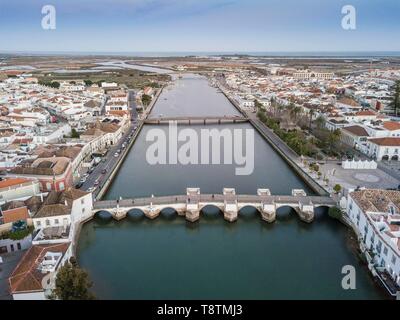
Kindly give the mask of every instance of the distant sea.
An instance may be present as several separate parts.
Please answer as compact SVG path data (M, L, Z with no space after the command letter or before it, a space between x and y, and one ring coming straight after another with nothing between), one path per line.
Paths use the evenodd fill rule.
M0 55L25 55L29 56L34 55L53 55L88 56L116 56L139 57L194 57L192 56L201 57L235 56L265 57L269 57L273 58L278 57L303 58L309 57L312 58L373 58L380 57L400 57L400 51L365 51L339 52L330 52L332 51L320 52L317 51L313 52L287 52L283 51L279 52L226 52L176 52L80 52L48 51L31 51L33 52L25 51L5 52L0 51Z

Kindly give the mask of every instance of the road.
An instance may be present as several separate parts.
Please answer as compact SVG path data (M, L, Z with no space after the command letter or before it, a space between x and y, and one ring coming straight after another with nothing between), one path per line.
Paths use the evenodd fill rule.
M122 151L122 145L125 141L127 146L130 140L129 137L135 131L133 127L136 127L135 123L132 123L127 131L115 145L110 147L106 155L98 165L94 167L93 172L89 175L84 183L80 189L86 191L93 187L97 184L101 185L102 181L106 180L109 174L111 174L112 170L117 163L120 157L122 157L123 152L120 151L118 158L113 155L120 149ZM98 190L97 187L93 194L96 197ZM102 172L105 168L107 171L104 175Z
M96 186L101 186L103 181L107 180L113 169L123 155L126 150L122 150L122 146L125 142L127 147L131 139L130 136L135 132L135 128L138 127L137 119L135 117L137 114L133 108L137 108L134 100L133 91L130 90L128 97L128 107L132 108L132 114L131 121L130 125L128 129L121 138L116 145L110 147L106 155L98 165L94 167L93 172L88 176L86 180L83 184L80 189L86 191ZM99 192L99 188L96 188L93 192L93 196L96 197L98 192ZM113 156L120 150L118 157ZM104 174L102 173L105 168L106 172Z

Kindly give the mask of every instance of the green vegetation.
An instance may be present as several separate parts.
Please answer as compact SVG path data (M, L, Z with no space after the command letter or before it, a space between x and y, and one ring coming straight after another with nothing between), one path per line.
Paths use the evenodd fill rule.
M0 239L4 239L19 240L23 239L33 232L34 228L33 226L30 226L23 230L18 230L13 232L11 231L3 233L0 237Z
M287 106L280 105L273 99L271 99L271 105L268 111L264 111L256 100L255 102L258 118L270 128L290 147L298 154L311 157L322 160L324 156L339 157L346 153L346 147L340 142L341 134L341 130L330 131L325 126L325 119L321 116L313 121L315 113L311 108L310 113L304 113L302 108L292 103Z
M394 87L394 91L392 99L390 105L389 105L392 109L394 114L397 116L400 108L400 80L398 81L397 81Z
M144 89L146 87L151 87L156 89L161 88L161 85L159 83L155 82L150 82L143 84L141 88L142 89Z
M342 216L343 216L343 212L337 207L331 207L328 212L329 216L335 219L341 220Z
M85 79L87 80L84 80L85 85L88 86L92 86L93 85L93 81L89 79Z
M332 131L329 130L323 127L318 127L318 124L317 127L313 132L314 136L318 139L314 142L316 142L316 146L321 149L324 153L330 156L339 156L341 148L340 147L340 142L341 132L339 129Z
M41 85L54 88L59 89L60 85L61 84L57 81L50 81L44 80L40 80L39 79L38 84Z
M271 117L267 116L265 112L260 109L257 114L260 120L266 124L270 128L292 149L299 155L312 156L315 154L315 150L312 144L307 140L305 134L300 130L294 130L286 131L280 128L280 124L278 120L276 120Z
M337 194L341 192L342 188L343 187L339 184L336 184L333 189Z
M150 103L152 99L151 96L144 94L142 96L142 102L144 106L148 106Z
M75 128L72 128L71 133L71 138L75 139L79 139L80 137L80 135Z
M130 89L141 89L147 86L150 86L155 88L170 80L171 76L164 74L156 74L143 72L136 70L113 70L113 71L86 73L77 75L76 73L48 74L37 74L39 82L48 83L55 81L70 81L83 80L87 86L91 86L92 84L96 84L100 86L102 82L115 82L121 85L126 85Z
M67 263L59 269L55 283L55 289L54 289L51 297L52 299L69 300L92 300L96 297L88 290L93 286L86 271L78 267L74 258L71 258L69 263Z
M263 105L256 99L255 98L254 103L256 110L259 110L263 108Z

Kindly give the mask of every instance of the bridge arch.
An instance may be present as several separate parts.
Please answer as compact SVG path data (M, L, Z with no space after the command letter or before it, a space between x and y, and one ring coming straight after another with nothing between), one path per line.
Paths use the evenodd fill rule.
M136 209L132 209L127 212L127 218L132 221L134 221L143 220L145 217L145 213L140 209L138 209L134 208Z
M297 208L296 206L288 205L281 205L276 207L276 218L277 220L286 221L292 220L293 218L297 218L297 214L295 209Z
M160 217L165 218L169 220L176 219L174 218L178 217L178 212L175 208L171 207L165 207L161 209L160 213Z
M325 205L316 205L314 208L314 214L315 220L324 220L329 218L329 210L331 206Z
M210 220L218 218L223 217L223 210L219 207L217 205L209 204L204 206L200 209L200 215L206 219L208 219Z
M238 212L238 216L242 219L247 220L251 220L255 218L256 217L260 217L261 219L261 214L260 209L253 205L244 205L244 206L240 208Z
M111 221L113 218L112 214L108 211L104 210L99 210L94 214L94 218L98 221L107 222Z

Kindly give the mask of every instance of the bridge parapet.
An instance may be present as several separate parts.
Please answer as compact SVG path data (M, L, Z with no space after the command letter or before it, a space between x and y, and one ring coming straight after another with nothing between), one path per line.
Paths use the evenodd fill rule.
M306 192L302 189L292 189L292 196L296 197L307 196Z
M271 192L270 189L257 189L257 195L262 197L271 196Z

